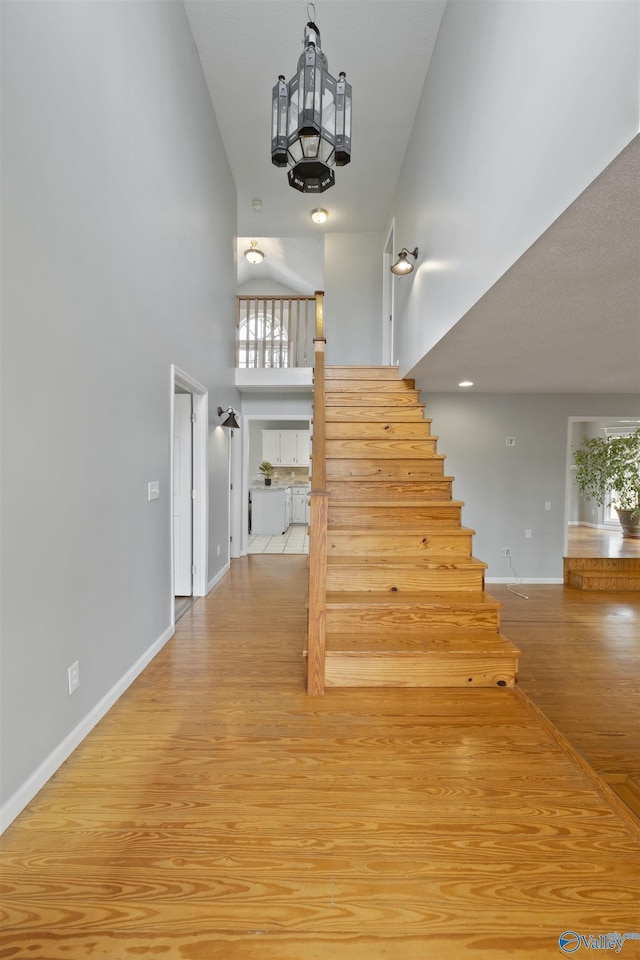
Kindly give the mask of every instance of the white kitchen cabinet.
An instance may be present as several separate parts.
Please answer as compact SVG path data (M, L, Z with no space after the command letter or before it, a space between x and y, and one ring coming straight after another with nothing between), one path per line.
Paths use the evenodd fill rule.
M262 430L262 460L267 461L275 466L280 464L280 431L276 430Z
M300 487L293 486L291 489L291 523L309 524L309 507L308 503L309 497L309 491L307 487Z
M275 466L308 466L310 461L309 454L310 434L309 430L269 430L262 430L262 459L270 462Z

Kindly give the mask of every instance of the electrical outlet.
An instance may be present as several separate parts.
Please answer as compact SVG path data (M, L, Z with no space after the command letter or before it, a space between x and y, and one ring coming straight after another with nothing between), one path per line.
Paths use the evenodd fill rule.
M544 507L545 511L550 511L551 509L551 501L545 501Z
M532 539L532 529L528 528L526 529L525 530L525 539Z
M79 661L75 661L68 669L68 691L70 696L80 685L79 668Z
M505 557L511 557L511 548L509 547L503 547L502 550L502 556Z
M221 547L219 543L217 546L217 557L221 556L220 555Z

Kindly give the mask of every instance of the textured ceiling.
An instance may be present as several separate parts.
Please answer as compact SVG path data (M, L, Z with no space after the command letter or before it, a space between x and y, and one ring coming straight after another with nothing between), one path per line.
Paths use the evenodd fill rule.
M631 393L640 391L640 138L636 138L546 231L417 366L413 374L432 391L453 391L461 380L473 380L475 390L483 392L510 392Z

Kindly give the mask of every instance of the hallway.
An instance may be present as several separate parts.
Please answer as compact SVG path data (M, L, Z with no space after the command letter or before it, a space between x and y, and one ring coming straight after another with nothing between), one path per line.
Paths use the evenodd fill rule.
M640 878L638 832L629 813L568 753L518 689L342 689L311 699L304 690L306 556L253 556L234 561L229 576L182 617L175 636L3 836L0 956L38 960L101 960L145 956L158 960L542 960L561 955L557 938L567 929L587 935L636 931ZM640 611L640 599L608 597L603 605L556 587L532 587L530 603L509 597L508 621L518 622L525 640L527 624L545 620L545 606L532 597L540 590L555 594L549 617L577 639L587 620L611 641L589 667L607 695L607 725L624 709L630 688L616 690L616 671L628 672L619 654ZM596 698L580 721L585 732L595 727L602 701ZM523 658L525 674L536 681L535 634ZM621 954L625 960L640 957L640 941L627 941ZM610 750L620 750L618 737L610 739Z

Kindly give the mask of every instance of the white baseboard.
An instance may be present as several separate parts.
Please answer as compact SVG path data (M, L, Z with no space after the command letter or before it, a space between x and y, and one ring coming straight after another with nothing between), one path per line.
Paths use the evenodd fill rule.
M230 569L230 561L228 561L224 566L207 585L207 594L217 585Z
M563 578L516 578L512 577L502 578L495 578L489 577L485 578L485 583L504 584L518 585L531 584L563 584L564 582Z
M175 628L172 623L107 693L0 808L0 835L8 827L102 718L174 634Z

